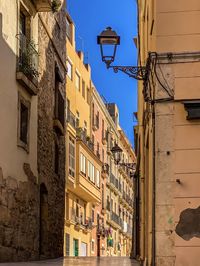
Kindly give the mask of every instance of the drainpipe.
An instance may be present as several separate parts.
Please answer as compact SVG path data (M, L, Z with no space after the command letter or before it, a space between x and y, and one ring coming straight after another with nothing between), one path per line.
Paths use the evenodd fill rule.
M153 130L152 128L153 136L153 174L152 183L153 181L152 188L152 225L152 266L155 266L156 264L156 243L155 228L156 224L155 226L156 204L156 167L156 159L155 142L155 103L153 103L152 106L153 110L152 115L152 122Z

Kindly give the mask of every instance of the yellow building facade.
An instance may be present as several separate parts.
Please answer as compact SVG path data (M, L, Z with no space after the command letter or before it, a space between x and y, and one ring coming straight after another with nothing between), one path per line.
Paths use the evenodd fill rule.
M119 143L123 151L123 155L122 162L135 162L136 158L131 145L119 125L119 113L116 104L106 104L98 93L91 79L91 73L90 66L84 63L84 57L82 52L77 52L75 45L75 30L73 22L69 15L67 15L67 65L68 69L66 90L67 94L67 122L66 179L65 223L64 242L64 256L129 256L131 251L132 239L133 200L133 177L126 167L118 165L115 161L112 152L115 143Z
M199 69L199 31L197 27L199 15L199 3L195 1L153 1L148 0L142 1L138 0L138 35L137 42L139 61L139 66L146 67L146 75L144 81L138 81L138 111L136 115L139 125L135 127L136 151L138 164L135 179L135 213L133 255L141 260L144 265L185 265L189 266L199 265L199 243L198 230L194 229L196 225L199 206L199 192L195 189L200 181L199 177L200 170L198 161L199 147L198 139L200 114L199 109L199 91L197 90L199 79L196 74Z
M67 52L68 56L67 61L68 72L67 79L67 148L67 154L66 193L65 231L65 238L64 255L69 256L90 256L91 244L90 234L93 226L91 204L99 204L101 199L100 190L100 174L102 165L100 160L96 156L93 151L93 146L91 141L90 110L91 84L90 69L89 65L85 65L83 61L83 52L77 52L75 46L74 26L72 21L67 14L68 31L67 34Z

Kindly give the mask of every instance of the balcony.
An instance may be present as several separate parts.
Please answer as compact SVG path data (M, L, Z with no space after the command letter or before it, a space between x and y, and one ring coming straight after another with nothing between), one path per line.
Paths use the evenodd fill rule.
M75 228L75 229L80 230L88 231L92 230L93 226L92 223L92 219L90 218L85 218L83 213L77 213L75 208L71 208L70 210L70 214L68 218L66 219L66 223L65 223L66 225L70 224L74 224Z
M58 0L32 0L36 8L37 12L51 12L49 11L57 12L61 6L63 2L64 1Z
M67 121L75 130L76 128L76 118L74 114L69 110L71 109L68 109L67 112Z
M87 135L83 128L79 127L77 128L76 129L76 133L77 139L78 139L84 142L84 144L86 144L89 149L93 152L94 152L94 145L92 141L91 141L89 136L87 136Z
M76 193L86 201L89 202L98 203L98 205L101 201L101 196L100 189L92 182L86 177L84 176L80 173L77 178L76 181Z
M114 191L115 192L117 193L119 188L119 182L115 176L111 173L110 178L110 183L111 187Z
M106 230L104 226L104 224L99 224L97 227L97 235L100 235L103 239L106 235Z
M111 218L111 222L114 222L114 226L119 228L119 230L122 226L123 228L123 224L122 220L116 213L112 212L110 218Z
M38 91L38 78L39 74L38 69L38 57L39 59L38 53L36 49L36 46L32 40L28 40L26 36L24 34L21 34L17 35L19 50L19 55L17 61L17 67L16 78L22 86L24 86L31 95L37 95Z

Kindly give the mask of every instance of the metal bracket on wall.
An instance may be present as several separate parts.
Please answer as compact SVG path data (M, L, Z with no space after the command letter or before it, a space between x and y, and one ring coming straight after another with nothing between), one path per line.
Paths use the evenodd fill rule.
M137 80L144 80L146 75L146 67L128 66L110 66L110 65L106 67L111 68L112 68L115 73L118 73L120 71L128 75L128 76Z

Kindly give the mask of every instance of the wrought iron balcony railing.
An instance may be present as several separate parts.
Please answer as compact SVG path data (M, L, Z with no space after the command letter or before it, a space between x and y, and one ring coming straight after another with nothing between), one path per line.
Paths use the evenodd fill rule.
M78 127L77 129L76 127L76 132L77 138L82 140L94 153L94 145L93 143L87 135L85 131L84 132L83 128Z
M39 75L38 68L38 61L39 55L36 49L36 45L35 45L34 41L30 40L23 34L18 34L17 36L19 48L19 55L17 65L17 71L19 72L23 72L23 74L27 76L30 80L35 79L37 79Z
M116 213L112 212L111 215L111 220L118 224L121 228L122 225L122 220L121 219Z

